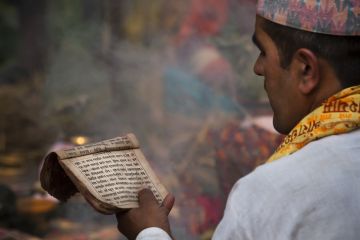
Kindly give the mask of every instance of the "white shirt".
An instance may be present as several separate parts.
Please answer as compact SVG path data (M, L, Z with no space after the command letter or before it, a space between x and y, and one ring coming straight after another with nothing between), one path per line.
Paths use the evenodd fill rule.
M326 137L310 143L300 150L288 156L271 163L260 166L250 174L240 179L234 186L229 196L224 215L213 236L214 240L234 239L239 240L337 240L360 240L360 129L350 133ZM151 228L151 235L157 234L156 239L170 239L166 232ZM136 240L147 240L156 238L147 238L148 229L144 229Z

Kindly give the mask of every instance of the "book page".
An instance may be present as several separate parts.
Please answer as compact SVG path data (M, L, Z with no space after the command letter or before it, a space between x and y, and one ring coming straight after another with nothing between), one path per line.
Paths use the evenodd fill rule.
M137 196L139 191L143 188L147 188L151 189L160 204L167 195L166 189L162 186L143 155L140 149L135 149L131 150L104 152L87 155L71 159L59 160L71 170L78 179L86 185L88 189L95 197L104 202L119 208L131 208L138 207L138 201Z
M125 136L119 137L107 140L106 140L96 143L79 146L69 149L67 149L56 152L56 153L61 161L61 159L73 158L82 156L99 152L119 150L123 150L130 149L139 148L139 143L134 134L128 134Z

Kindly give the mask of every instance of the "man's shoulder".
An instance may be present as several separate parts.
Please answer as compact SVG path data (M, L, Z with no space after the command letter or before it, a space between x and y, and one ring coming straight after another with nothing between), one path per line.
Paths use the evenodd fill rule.
M249 235L257 236L258 234L254 226L262 227L264 233L279 235L287 234L293 231L298 231L299 236L311 236L311 234L319 234L328 227L341 228L338 232L342 234L345 230L350 232L354 230L353 225L359 223L360 209L357 204L360 200L360 190L358 186L360 179L360 130L349 134L329 137L319 140L308 145L296 153L273 162L259 167L254 171L237 182L232 191L227 206L228 212L233 212L235 216L240 216L245 220L241 222L242 226L249 230ZM316 225L318 229L311 229ZM325 223L322 219L328 219ZM274 229L279 232L275 234ZM302 229L297 229L300 225ZM300 239L310 239L305 237Z
M267 206L271 205L274 209L292 205L292 206L305 205L311 203L319 202L331 196L335 202L337 197L341 198L355 194L360 197L360 189L356 187L360 179L360 130L351 133L328 137L312 142L299 151L271 163L265 164L255 169L253 172L237 181L232 190L229 201L242 201L246 204L250 204L257 203L260 212ZM304 201L305 196L310 203ZM351 189L357 189L356 193ZM343 191L341 195L337 193Z
M342 165L356 164L360 164L360 160L358 157L360 153L360 129L349 133L330 136L312 142L293 154L283 157L271 163L265 164L255 169L253 173L247 176L252 177L271 177L276 178L287 177L289 171L292 176L294 172L306 172L308 171L313 172L322 171L327 168L333 168L334 164L338 167Z
M283 191L294 185L306 185L311 184L322 179L333 178L338 175L348 173L348 170L355 171L360 171L360 129L350 133L326 137L310 143L300 150L290 155L273 162L258 167L250 174L239 180L237 184L261 185L262 188L271 189L281 188Z

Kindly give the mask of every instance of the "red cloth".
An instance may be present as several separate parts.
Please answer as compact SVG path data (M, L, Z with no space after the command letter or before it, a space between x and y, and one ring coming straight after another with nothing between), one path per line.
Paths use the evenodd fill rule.
M223 205L222 198L217 197L199 196L198 196L196 200L199 205L203 208L204 214L205 219L204 220L200 226L199 233L204 232L209 229L214 229L219 222L220 222L223 212Z
M219 32L219 31L227 19L228 11L228 1L210 0L192 0L190 10L188 15L185 19L180 29L178 38L179 44L191 37L195 35L202 37L205 37L213 35Z

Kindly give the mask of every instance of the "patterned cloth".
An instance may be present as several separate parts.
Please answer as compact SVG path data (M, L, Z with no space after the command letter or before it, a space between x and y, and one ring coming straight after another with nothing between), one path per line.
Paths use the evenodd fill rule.
M267 162L271 162L295 152L299 150L307 144L318 139L331 135L346 133L360 128L360 84L343 90L328 99L319 107L309 114L297 124L293 130L286 136L283 142L269 159Z
M244 127L239 126L239 122L244 120L236 120L238 121L227 122L221 130L214 129L210 129L208 137L215 150L216 167L219 183L223 196L228 196L232 187L238 179L246 175L252 171L258 166L264 163L283 140L283 136L268 131L255 125Z
M360 0L258 0L257 10L257 14L269 20L282 25L308 31L333 35L347 35L360 36Z

